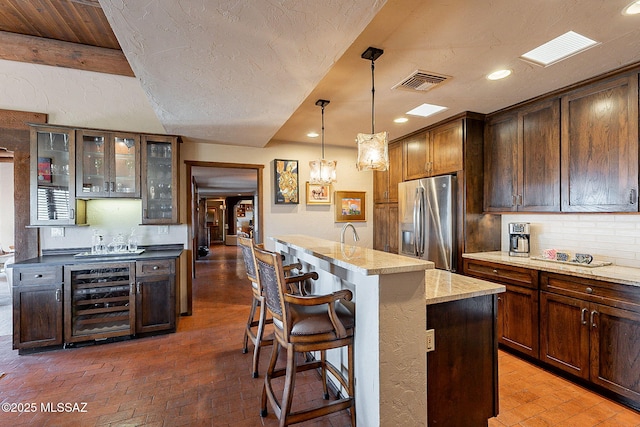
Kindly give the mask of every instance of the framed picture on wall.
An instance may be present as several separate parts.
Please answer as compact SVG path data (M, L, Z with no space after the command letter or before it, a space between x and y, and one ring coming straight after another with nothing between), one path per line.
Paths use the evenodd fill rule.
M365 192L349 191L335 191L335 222L366 222L366 214Z
M331 205L331 186L324 184L310 184L307 180L306 185L306 204L311 205Z
M274 159L275 183L274 182L275 195L275 204L299 204L299 190L298 167L298 160L290 160Z

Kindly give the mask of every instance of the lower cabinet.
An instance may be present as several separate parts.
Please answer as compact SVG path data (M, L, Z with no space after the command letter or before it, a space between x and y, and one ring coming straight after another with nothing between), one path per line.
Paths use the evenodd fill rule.
M175 330L176 323L175 294L175 260L149 261L137 262L136 269L136 324L135 329L136 333L142 333Z
M43 265L14 267L13 298L13 348L21 351L138 334L176 330L176 259L165 259L119 262L97 262L52 266Z
M464 259L463 264L464 274L505 285L506 291L498 296L497 324L498 336L498 343L502 345L537 359L539 352L539 329L538 272L534 270L483 261Z
M550 273L542 273L541 278L540 306L541 320L540 338L541 350L540 359L544 362L596 384L630 400L636 408L640 408L640 381L638 375L640 368L640 288Z
M13 288L13 348L19 350L58 345L63 344L63 292L62 267L55 267L15 268L13 275L14 279Z
M398 254L398 203L381 203L374 205L374 237L373 248L377 250Z
M497 302L496 295L488 295L427 306L427 329L435 329L435 350L427 353L427 418L429 426L465 427L470 426L486 426L488 419L498 414L498 370L495 320Z

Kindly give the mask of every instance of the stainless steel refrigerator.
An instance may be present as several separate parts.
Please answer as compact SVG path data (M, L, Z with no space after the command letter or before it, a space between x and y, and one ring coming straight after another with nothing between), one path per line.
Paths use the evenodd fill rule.
M456 177L452 175L434 177L404 182L399 184L399 253L435 262L435 267L443 270L456 271L455 225Z

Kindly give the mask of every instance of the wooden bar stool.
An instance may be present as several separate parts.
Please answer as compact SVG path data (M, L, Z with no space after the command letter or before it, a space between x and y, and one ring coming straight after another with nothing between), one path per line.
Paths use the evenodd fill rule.
M257 271L254 254L254 243L252 239L242 237L238 237L238 242L242 252L247 276L252 286L252 302L247 322L244 333L243 344L243 353L248 353L248 343L249 338L254 346L252 369L252 374L253 378L259 377L258 370L259 360L261 347L270 345L274 342L272 336L265 336L264 332L266 324L272 323L272 319L267 319L264 307L264 298L263 289L257 276ZM286 280L293 289L304 289L304 284L307 279L317 279L318 275L314 272L297 275L291 275L290 271L301 269L301 264L289 264L285 269L288 276ZM258 316L256 320L256 312L258 312Z
M254 256L257 265L259 281L263 285L267 311L272 317L275 339L263 389L261 417L267 416L267 399L278 419L281 427L322 416L346 409L350 410L352 426L355 426L354 370L354 333L355 317L339 300L351 300L353 294L348 290L340 290L327 295L302 296L290 294L287 285L281 258L278 254L259 248L254 248ZM318 406L293 412L292 407L297 372L320 368L325 402ZM326 359L326 350L339 348L347 346L347 377ZM328 401L327 370L340 382L346 396L332 401ZM274 393L272 380L285 375L282 399L278 400ZM305 354L309 352L320 352L320 359L298 363L297 353ZM281 347L287 350L287 362L285 368L275 369Z

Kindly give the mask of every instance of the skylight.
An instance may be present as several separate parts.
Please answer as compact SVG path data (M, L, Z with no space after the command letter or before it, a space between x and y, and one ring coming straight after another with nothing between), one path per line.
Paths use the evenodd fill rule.
M546 67L578 53L586 50L600 43L574 32L570 31L522 55L520 58L529 62Z
M425 103L407 112L406 114L410 115L426 117L430 116L439 112L448 109L446 107Z

